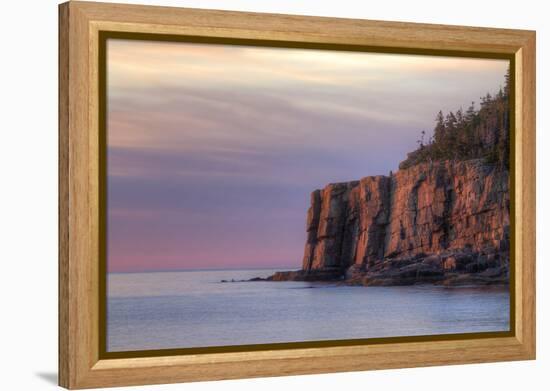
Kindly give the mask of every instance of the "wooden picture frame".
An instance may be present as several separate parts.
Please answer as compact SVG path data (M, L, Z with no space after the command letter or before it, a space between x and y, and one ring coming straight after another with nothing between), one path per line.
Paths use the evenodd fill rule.
M59 6L59 384L69 389L303 374L533 359L535 355L535 31L517 30L267 14L70 1ZM102 32L153 34L165 37L191 37L205 41L239 40L274 46L290 47L294 46L399 53L442 54L510 58L513 64L513 160L513 246L514 267L511 275L513 331L503 336L468 338L438 338L396 339L365 344L345 343L270 349L133 357L102 357L100 345L102 338L100 327L102 316L100 265L102 216L99 212L102 201L100 177L104 156L101 146L102 103L100 97L100 61L102 57L100 39Z

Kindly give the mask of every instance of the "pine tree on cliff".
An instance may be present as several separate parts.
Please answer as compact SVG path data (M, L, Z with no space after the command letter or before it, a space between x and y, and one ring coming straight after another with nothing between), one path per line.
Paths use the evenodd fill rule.
M509 168L509 150L510 146L509 127L509 98L510 72L508 68L505 78L505 85L493 96L489 93L480 98L480 110L476 109L473 101L464 114L462 108L444 115L442 111L437 114L433 134L428 143L421 142L416 150L408 154L407 159L399 164L399 169L405 169L420 163L436 160L466 160L483 158L486 164L495 165L505 169Z

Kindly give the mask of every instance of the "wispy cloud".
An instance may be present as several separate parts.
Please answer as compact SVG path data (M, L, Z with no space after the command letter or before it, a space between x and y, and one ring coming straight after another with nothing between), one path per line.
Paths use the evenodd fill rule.
M108 44L108 78L109 266L125 269L154 262L156 266L201 267L276 262L299 264L304 237L304 222L310 191L329 182L357 179L363 176L388 173L413 148L422 129L431 132L436 111L454 110L498 89L508 65L506 61L365 53L139 41L110 40Z

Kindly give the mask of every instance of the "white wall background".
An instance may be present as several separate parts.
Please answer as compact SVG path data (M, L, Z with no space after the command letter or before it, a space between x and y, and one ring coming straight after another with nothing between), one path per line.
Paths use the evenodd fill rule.
M0 26L1 52L0 68L1 124L0 158L1 162L0 217L0 277L1 301L0 390L39 390L56 388L57 364L57 0L3 1ZM483 390L543 389L550 384L550 346L548 334L550 307L547 303L550 282L548 265L550 222L550 186L546 169L550 171L550 137L546 113L549 103L549 15L543 1L496 1L460 0L453 2L419 0L413 1L293 0L229 0L225 1L159 0L141 1L133 3L297 14L529 29L537 30L538 107L537 122L537 190L538 208L537 229L538 279L537 296L538 360L534 361L351 373L172 385L138 388L156 390L223 390L338 389L362 388L367 389L447 390Z

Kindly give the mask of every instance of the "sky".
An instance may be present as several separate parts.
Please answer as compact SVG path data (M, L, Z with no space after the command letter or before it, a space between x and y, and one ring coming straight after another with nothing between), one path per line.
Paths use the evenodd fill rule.
M306 236L305 227L311 192L330 183L354 180L371 175L389 174L415 147L422 130L431 135L436 114L467 107L488 92L495 93L503 83L508 61L498 60L256 47L108 39L107 46L107 262L108 272L228 268L300 268Z

